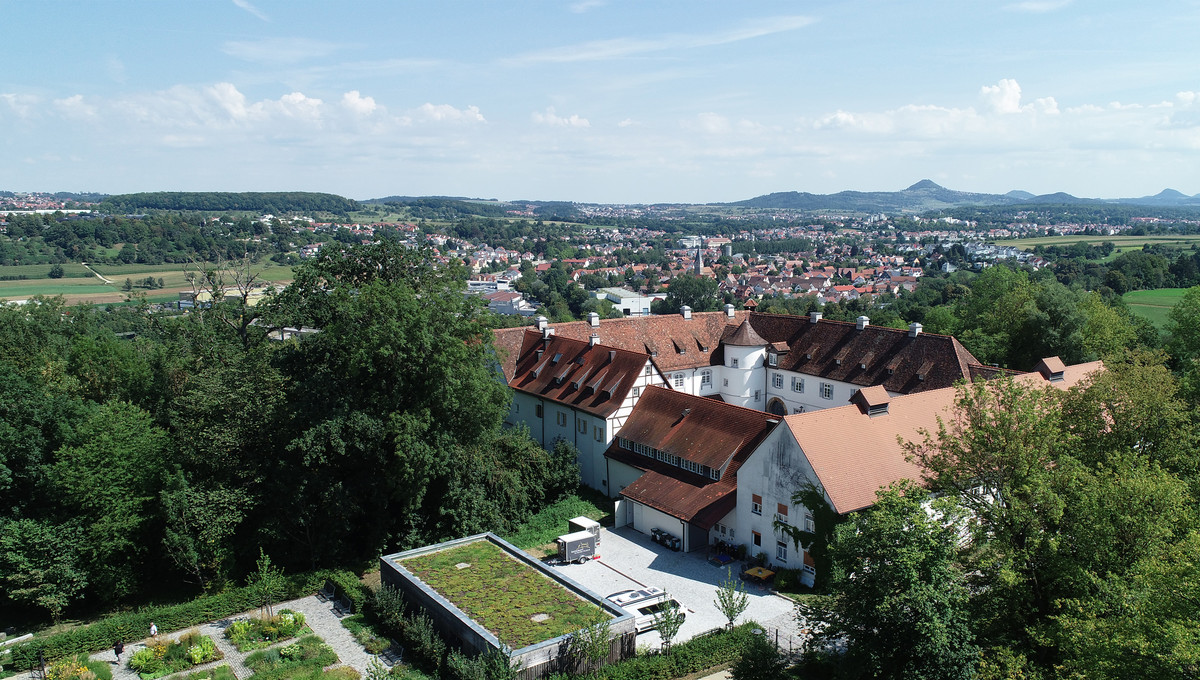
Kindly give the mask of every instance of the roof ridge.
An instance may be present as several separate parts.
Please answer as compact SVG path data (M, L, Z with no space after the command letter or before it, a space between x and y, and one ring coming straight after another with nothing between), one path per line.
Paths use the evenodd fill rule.
M652 390L661 390L666 393L679 396L702 403L717 404L722 405L717 408L731 408L746 412L757 417L761 417L766 421L773 420L782 420L780 416L756 409L749 408L723 401L719 401L698 395L694 395L667 387L660 385L648 385L645 392L641 393L643 398Z

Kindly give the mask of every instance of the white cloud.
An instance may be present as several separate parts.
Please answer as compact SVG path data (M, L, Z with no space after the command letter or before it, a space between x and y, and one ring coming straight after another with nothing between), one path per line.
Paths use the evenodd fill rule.
M1003 79L995 86L983 86L980 93L994 112L1005 114L1018 113L1021 109L1020 105L1021 93L1020 85L1014 79Z
M1061 9L1070 4L1072 0L1027 0L1022 2L1014 3L1005 6L1005 10L1029 13L1045 13Z
M504 60L510 65L528 65L540 63L562 63L616 59L646 53L705 47L731 43L799 29L815 23L813 18L804 16L782 16L748 22L729 30L708 34L671 34L645 38L621 38L593 41L531 52Z
M713 112L705 112L697 115L694 122L688 124L686 127L697 130L707 134L721 134L729 132L732 127L728 118Z
M323 57L333 53L340 49L339 45L325 41L300 38L273 37L250 41L226 41L221 48L225 54L248 62L272 64L295 64L306 60Z
M21 117L27 117L36 105L40 103L40 99L34 95L15 93L0 93L0 101L7 105L12 112Z
M342 105L347 109L359 115L368 115L374 112L378 107L373 97L363 97L358 90L353 90L343 94Z
M554 107L547 107L545 113L537 112L532 112L532 118L535 123L555 127L562 127L585 128L590 127L590 123L587 119L574 114L567 117L562 117L557 115Z
M54 100L54 104L58 110L68 117L78 119L87 119L96 116L96 107L86 103L80 93L66 98Z
M308 97L300 92L293 92L281 97L278 101L279 110L287 116L315 121L321 119L322 100ZM269 105L274 106L274 102L268 102Z
M618 127L623 128L629 127L635 125L635 121L631 118L627 118L622 120L617 123Z
M232 0L233 4L239 8L246 11L265 22L270 22L269 17L263 12L247 0Z
M483 123L487 121L476 106L469 106L463 109L458 109L450 105L435 105L431 103L426 103L417 108L415 118L430 121L440 122L444 121L455 122Z

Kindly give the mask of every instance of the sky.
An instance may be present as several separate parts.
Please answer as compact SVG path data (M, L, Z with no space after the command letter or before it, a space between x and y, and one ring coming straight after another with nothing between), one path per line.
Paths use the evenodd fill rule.
M927 177L950 189L994 193L1016 190L1107 198L1145 196L1169 187L1192 195L1200 186L1200 0L1051 0L613 1L601 0L469 2L250 0L0 0L0 189L20 191L324 191L359 199L409 194L614 203L725 202L781 191L895 191Z

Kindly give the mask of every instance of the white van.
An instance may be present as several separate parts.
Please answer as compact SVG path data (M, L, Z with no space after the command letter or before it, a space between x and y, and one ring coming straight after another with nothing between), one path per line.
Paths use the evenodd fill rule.
M614 604L635 616L636 633L642 633L657 627L657 614L670 607L674 606L682 612L682 606L675 600L667 595L661 588L653 587L648 587L643 589L622 591L610 595L607 599Z

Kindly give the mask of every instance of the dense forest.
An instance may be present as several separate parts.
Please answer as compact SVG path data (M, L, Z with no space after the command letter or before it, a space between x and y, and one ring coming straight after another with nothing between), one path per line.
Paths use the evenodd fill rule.
M307 213L324 212L343 215L360 207L358 201L331 194L306 192L150 192L107 196L96 208L100 212L117 213L134 213L151 210L182 211L247 211L280 215L295 212Z
M146 601L170 583L190 582L195 590L217 590L252 567L261 547L290 570L364 565L383 552L484 530L506 531L578 484L573 452L547 453L522 431L500 430L510 396L496 376L490 334L476 300L462 296L462 271L432 268L428 253L386 244L326 249L298 268L295 281L282 293L251 308L235 294L185 316L152 316L142 309L68 308L53 300L0 308L0 581L0 609L56 618L84 606L95 608ZM270 332L283 327L321 330L289 341L271 340ZM205 280L218 292L231 283L215 272Z

